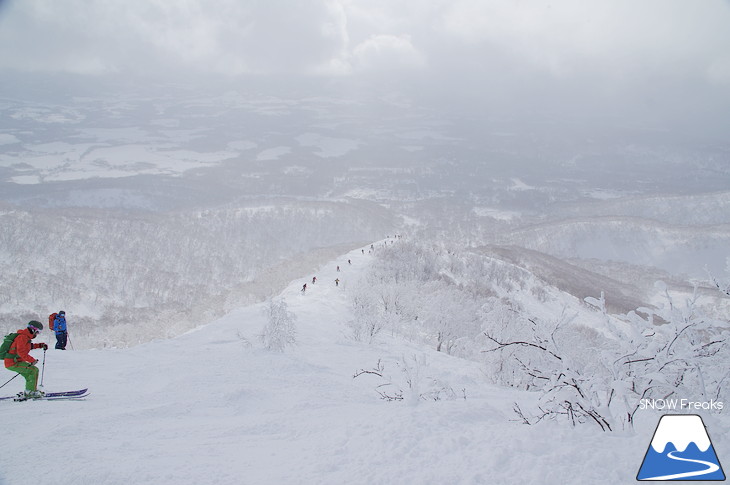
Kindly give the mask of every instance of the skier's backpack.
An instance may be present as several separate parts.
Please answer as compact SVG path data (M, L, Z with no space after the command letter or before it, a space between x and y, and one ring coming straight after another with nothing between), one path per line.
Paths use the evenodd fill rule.
M15 354L10 354L9 351L11 346L15 339L18 335L18 333L10 333L4 337L2 344L0 344L0 359L11 358L16 358Z
M52 331L54 331L54 327L55 319L57 315L57 313L53 313L49 315L49 329Z

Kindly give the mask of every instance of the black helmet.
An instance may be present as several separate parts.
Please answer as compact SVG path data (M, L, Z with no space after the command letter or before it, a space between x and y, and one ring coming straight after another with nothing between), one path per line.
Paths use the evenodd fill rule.
M28 324L27 328L33 332L34 334L38 334L44 328L42 323L38 321L32 320L28 323Z

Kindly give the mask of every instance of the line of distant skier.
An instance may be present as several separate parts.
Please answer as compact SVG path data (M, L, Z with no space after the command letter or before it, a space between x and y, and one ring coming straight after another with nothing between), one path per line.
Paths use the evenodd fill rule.
M396 235L394 236L386 236L386 240L383 242L383 246L386 246L389 241L392 245L395 242L394 239L399 239L403 237L400 235ZM304 283L300 291L303 295L307 293L308 283ZM368 254L371 254L376 248L374 243L369 246ZM339 275L334 281L335 286L339 287L341 281ZM336 265L336 272L340 274L342 270L340 265ZM313 276L311 281L311 285L314 285L317 281L317 277ZM352 260L350 257L347 261L348 266L352 266ZM365 248L362 248L361 251L362 255L365 255Z

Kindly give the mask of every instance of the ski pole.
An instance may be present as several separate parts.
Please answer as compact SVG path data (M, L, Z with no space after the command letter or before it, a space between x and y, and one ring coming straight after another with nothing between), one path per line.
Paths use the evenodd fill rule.
M8 384L10 382L14 379L20 375L21 374L17 374L14 376L1 386L0 387L1 388Z
M71 347L72 350L75 350L72 343L69 335L67 331L67 336L68 342Z
M44 349L44 353L42 367L42 374L40 386L43 387L44 374L45 368L46 350L47 349Z

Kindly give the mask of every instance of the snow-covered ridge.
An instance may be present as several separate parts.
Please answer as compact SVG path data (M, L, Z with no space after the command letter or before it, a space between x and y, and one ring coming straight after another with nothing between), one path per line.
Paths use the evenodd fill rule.
M583 301L587 297L596 296L603 292L607 295L609 311L613 313L625 313L647 304L649 292L635 281L633 284L616 278L611 278L590 270L580 267L562 259L551 256L545 253L515 246L486 246L471 250L477 253L498 258L506 262L510 262L528 271L544 282L546 286L551 285Z
M706 193L683 195L662 195L624 197L603 201L562 207L563 215L577 217L621 216L626 217L639 217L645 219L650 219L667 224L686 225L689 221L694 225L713 225L730 223L730 192L713 192Z
M707 226L677 225L664 224L653 220L631 217L602 217L573 219L554 221L519 228L494 238L498 243L504 245L516 245L546 253L561 258L576 258L623 261L632 264L657 267L674 274L688 274L694 276L704 276L704 267L720 269L725 267L727 248L730 244L730 225L726 224Z

